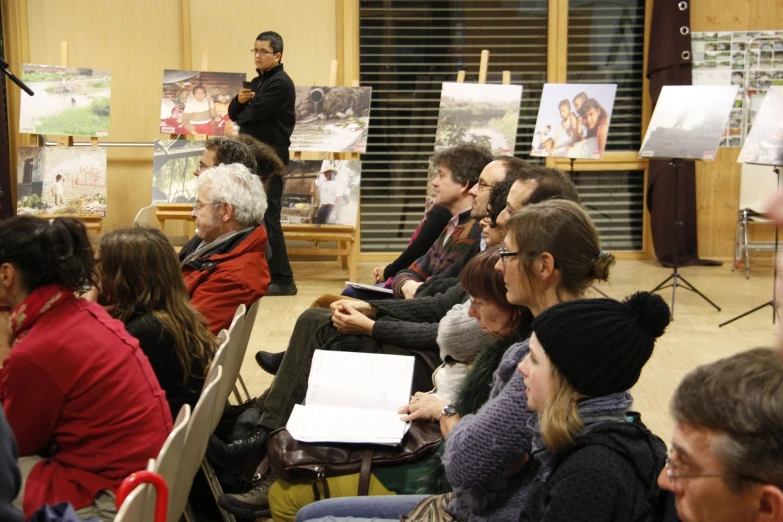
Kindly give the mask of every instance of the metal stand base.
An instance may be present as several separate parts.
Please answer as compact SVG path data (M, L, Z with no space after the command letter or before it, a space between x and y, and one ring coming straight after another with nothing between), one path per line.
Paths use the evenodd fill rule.
M770 301L750 310L743 313L729 320L719 324L719 327L722 327L733 322L758 311L770 305L773 309L772 321L773 325L776 323L776 318L779 319L779 314L778 309L774 301Z
M677 159L672 159L668 165L672 167L674 175L674 219L673 226L674 230L673 269L672 274L653 289L651 293L670 287L672 288L671 319L674 322L674 317L676 294L677 288L680 287L695 293L714 307L718 311L722 310L718 306L697 289L678 273L678 264L679 250L678 233L679 227L683 224L678 219L678 179L681 162ZM667 284L670 280L672 284Z

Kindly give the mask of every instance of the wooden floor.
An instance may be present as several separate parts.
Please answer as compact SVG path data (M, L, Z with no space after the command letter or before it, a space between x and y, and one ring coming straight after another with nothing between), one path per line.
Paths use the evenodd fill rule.
M753 347L772 346L776 341L776 327L772 325L772 308L768 307L721 329L718 324L770 300L772 295L772 269L770 263L755 263L749 281L744 278L744 270L731 272L728 262L722 267L688 267L681 270L681 275L723 309L720 313L695 294L683 289L677 291L674 321L660 340L633 393L637 409L650 429L667 441L673 425L668 413L669 399L683 375L695 367ZM257 396L271 383L271 376L262 371L253 360L256 350L281 351L285 349L297 317L318 296L324 293L339 293L343 288L348 272L340 269L336 261L297 261L292 263L299 292L296 296L263 298L242 371L252 395ZM598 286L612 298L621 298L639 290L650 290L670 274L672 270L663 268L651 261L619 261L612 274L611 283ZM359 281L370 282L374 263L368 262L359 265ZM660 293L671 306L671 288Z

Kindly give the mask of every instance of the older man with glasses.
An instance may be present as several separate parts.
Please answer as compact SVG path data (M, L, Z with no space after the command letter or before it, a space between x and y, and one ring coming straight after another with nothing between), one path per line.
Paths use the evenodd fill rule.
M755 349L702 366L688 373L678 387L670 405L675 424L666 466L659 475L658 486L674 493L677 515L682 522L783 522L783 359L770 349Z
M270 281L269 270L265 255L268 235L262 223L267 204L262 181L242 164L225 164L202 171L198 177L199 187L197 202L192 207L200 244L182 260L183 275L192 303L206 317L211 332L217 334L221 329L228 328L238 306L243 303L248 307L265 294Z

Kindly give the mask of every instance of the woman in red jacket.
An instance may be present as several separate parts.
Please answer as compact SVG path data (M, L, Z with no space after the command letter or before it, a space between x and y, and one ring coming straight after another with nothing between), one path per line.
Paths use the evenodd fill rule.
M71 218L57 218L49 222L35 217L23 216L0 222L0 311L10 312L10 331L0 332L10 339L11 349L0 372L0 397L5 414L18 442L23 488L16 502L22 504L26 519L41 505L69 501L82 517L97 516L102 520L114 520L114 492L128 474L145 468L147 460L155 457L173 426L168 404L148 360L133 337L99 305L76 297L73 292L90 286L93 268L93 256L83 223Z

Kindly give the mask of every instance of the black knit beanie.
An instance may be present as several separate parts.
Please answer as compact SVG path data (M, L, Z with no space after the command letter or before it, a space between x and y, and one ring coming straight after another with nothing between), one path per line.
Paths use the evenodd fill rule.
M595 397L628 390L636 383L645 364L651 356L655 340L662 335L670 320L670 309L661 296L647 292L638 292L621 302L611 299L582 299L561 303L544 311L533 321L532 326L535 334L552 363L577 391L589 397Z

